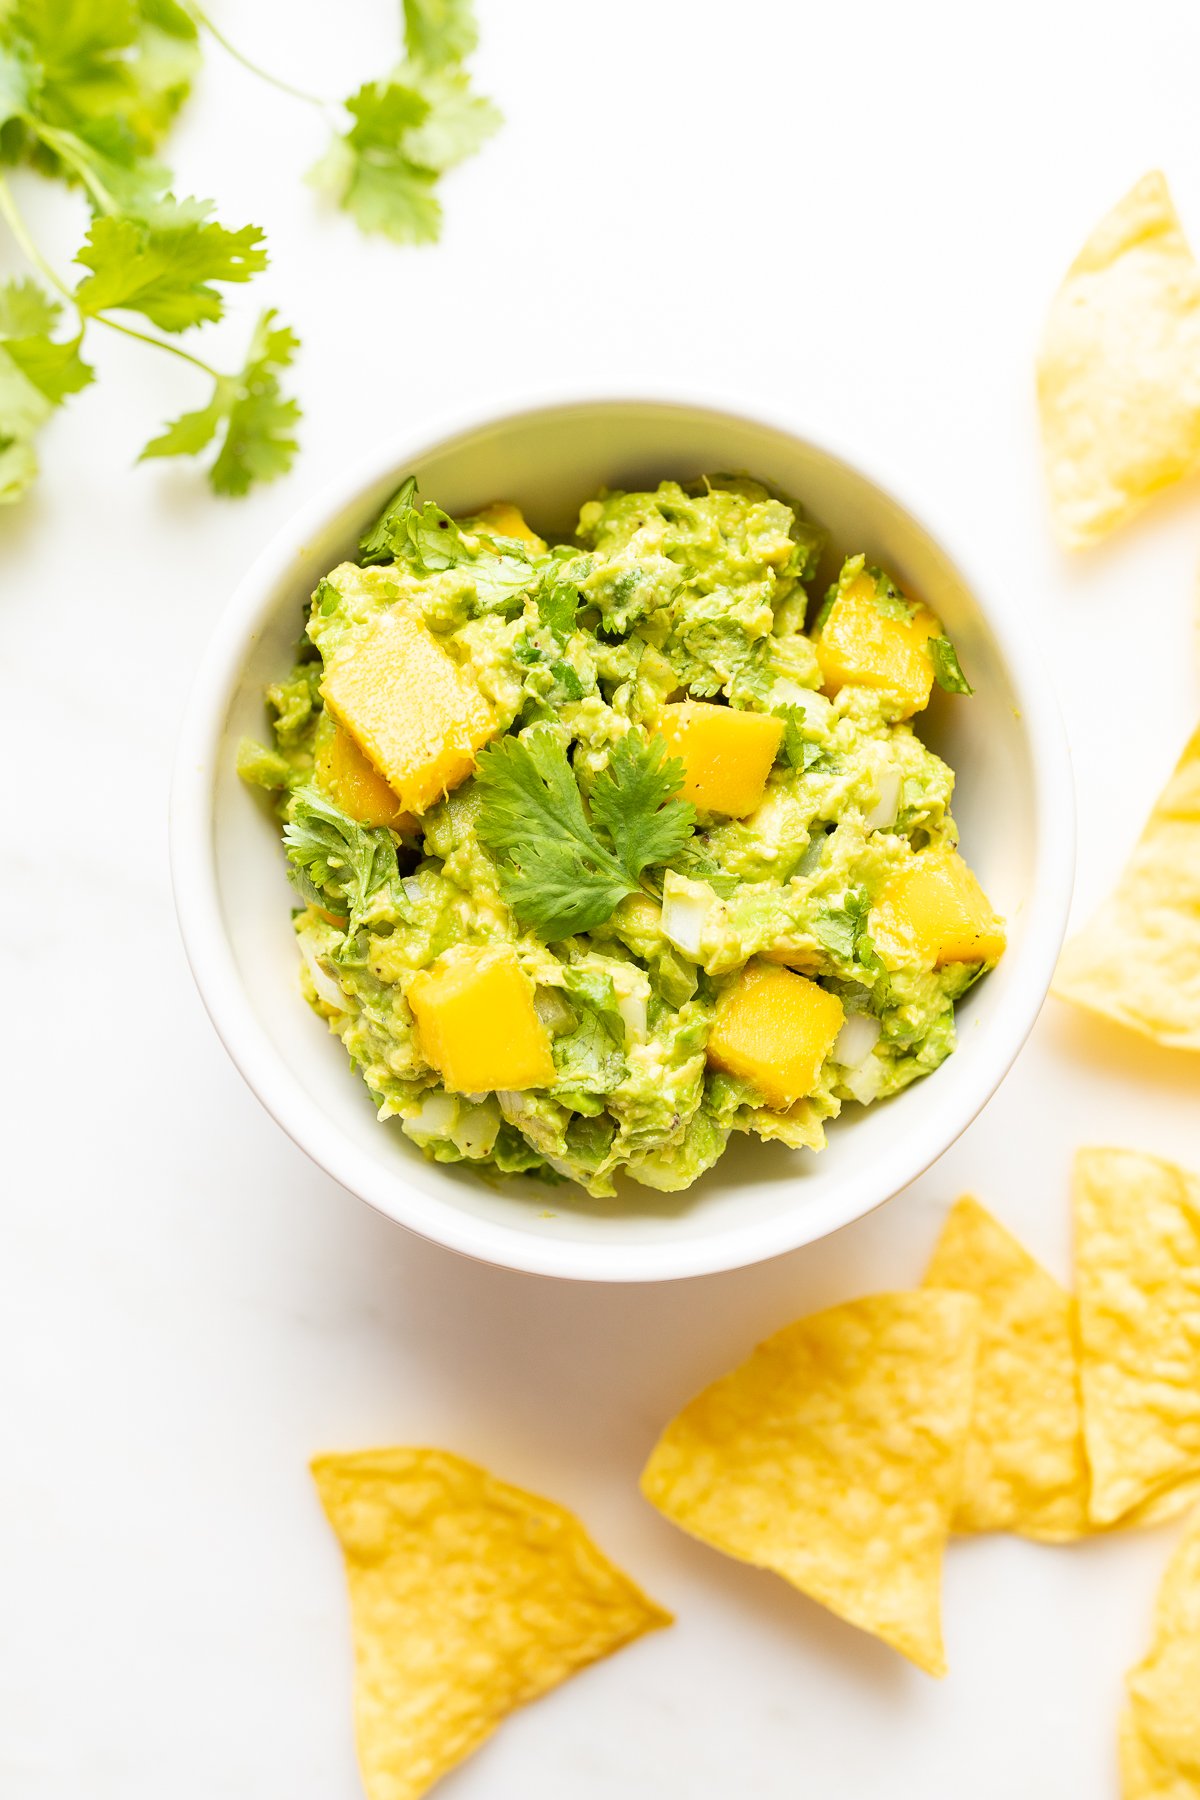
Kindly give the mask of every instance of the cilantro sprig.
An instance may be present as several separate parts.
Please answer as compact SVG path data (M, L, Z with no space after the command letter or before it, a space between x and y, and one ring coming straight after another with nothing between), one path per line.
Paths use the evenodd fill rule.
M176 0L19 0L0 8L0 163L25 163L81 192L92 215L75 260L82 271L73 285L41 255L6 179L0 175L0 214L46 286L27 279L0 287L0 501L20 500L37 474L36 437L58 408L94 378L81 350L91 327L104 327L173 355L206 377L213 387L213 429L180 430L181 420L147 445L142 455L196 454L210 446L221 421L226 433L208 472L217 493L240 493L289 467L297 445L291 431L300 409L278 393L277 373L294 353L296 338L261 318L241 370L227 375L171 339L223 317L226 288L243 284L267 266L263 232L253 224L230 229L213 217L211 202L172 195L170 172L154 158L162 137L186 97L200 58L197 22ZM66 336L55 335L65 311L73 317ZM131 316L157 328L160 336L129 322Z
M295 457L299 406L279 386L299 342L271 309L260 313L241 367L226 373L172 339L222 318L226 291L259 275L268 263L263 232L257 225L225 226L207 201L174 197L170 171L158 158L162 140L185 101L200 65L202 36L206 33L254 74L322 113L332 141L312 176L361 226L406 243L429 243L441 233L440 176L479 148L501 121L495 106L474 91L466 64L477 42L472 0L402 0L403 55L392 71L339 103L310 94L256 64L235 47L194 0L0 0L0 167L24 164L80 193L92 215L76 259L84 273L67 279L45 261L0 171L0 214L46 286L27 280L0 286L0 504L22 498L37 475L37 437L57 409L94 379L80 348L94 325L137 339L190 365L212 385L208 403L182 415L147 443L139 460L202 454L217 446L206 472L216 493L233 496L286 472ZM156 329L128 323L132 314Z
M499 861L502 894L520 922L551 942L602 924L625 896L639 890L643 870L676 856L695 831L695 807L676 796L684 775L681 763L666 757L663 742L630 731L613 747L608 764L591 785L589 814L565 749L552 733L536 729L525 736L501 738L482 754L474 781L483 795L476 834Z

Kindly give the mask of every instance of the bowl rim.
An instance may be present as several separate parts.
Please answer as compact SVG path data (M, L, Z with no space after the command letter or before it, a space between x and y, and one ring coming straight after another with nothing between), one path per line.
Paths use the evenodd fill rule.
M298 1147L346 1190L416 1234L480 1261L523 1272L574 1280L632 1283L682 1279L750 1266L820 1240L893 1198L931 1166L978 1116L1006 1075L1031 1031L1045 1000L1066 928L1074 877L1075 809L1071 761L1062 715L1032 632L1023 632L1024 609L999 605L958 541L897 485L828 435L811 436L786 411L704 391L585 391L567 386L479 406L453 408L381 441L343 473L305 496L239 579L202 654L182 718L170 791L169 852L175 907L187 959L205 1008L227 1052L257 1098ZM837 461L901 508L946 556L977 603L1009 666L1029 747L1035 808L1034 881L1025 916L1019 975L984 1040L972 1048L972 1079L950 1115L937 1108L901 1141L905 1154L845 1175L831 1222L827 1203L817 1229L806 1229L811 1214L802 1206L703 1237L612 1246L545 1237L461 1210L379 1170L310 1099L279 1057L242 985L222 914L216 863L215 777L229 706L251 639L273 608L300 545L324 530L388 471L419 462L453 441L546 413L598 409L651 408L709 415L783 435Z

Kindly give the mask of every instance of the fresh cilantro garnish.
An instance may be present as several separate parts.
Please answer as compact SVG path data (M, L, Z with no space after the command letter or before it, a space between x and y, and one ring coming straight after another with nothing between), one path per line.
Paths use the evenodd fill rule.
M273 310L262 315L256 326L244 366L236 376L215 375L213 395L207 407L181 415L142 449L141 459L198 454L220 436L220 449L209 470L210 483L219 495L243 496L255 481L267 481L288 471L298 447L294 434L301 413L297 401L282 396L277 373L291 363L299 341L288 327L275 327Z
M76 259L87 270L74 291L44 262L0 173L0 211L22 250L76 310L79 330L59 341L37 325L0 330L0 501L20 498L37 472L34 437L51 409L92 379L78 352L86 327L93 322L163 348L158 339L110 315L133 312L173 335L221 318L224 284L243 284L267 266L262 231L254 225L231 229L212 217L210 203L173 197L171 171L155 157L162 139L187 97L199 64L201 28L258 77L333 117L333 103L293 87L242 56L194 0L0 0L0 165L24 163L83 192L94 216ZM315 174L367 231L381 231L404 242L430 242L440 231L439 177L478 149L501 121L493 104L474 92L466 63L478 40L471 0L402 0L405 56L385 79L365 83L340 109L333 145ZM213 381L210 404L185 414L146 447L144 458L196 454L224 438L208 474L218 494L244 494L252 483L283 473L293 460L298 406L279 392L278 371L290 362L296 339L261 318L243 370L227 375L187 352L167 345ZM473 569L482 607L497 605L526 584L513 556L480 558Z
M573 631L581 597L577 588L572 582L560 578L556 566L552 565L544 574L535 596L535 602L540 620L552 631L561 644Z
M80 282L75 296L79 309L86 317L113 309L138 312L172 334L223 316L223 299L212 283L244 283L267 265L262 230L252 225L233 232L210 218L211 202L187 200L155 206L149 218L103 217L95 219L76 259L92 272Z
M878 999L886 993L888 980L886 969L874 946L869 927L871 900L865 888L855 887L844 892L840 904L824 908L813 921L812 932L830 953L848 963L854 963L873 978L872 984Z
M586 691L584 684L575 668L563 659L556 659L549 664L550 672L559 688L568 701L576 701L582 699Z
M483 794L477 836L499 858L502 893L519 920L550 942L592 928L609 917L621 899L639 888L642 871L675 855L695 830L695 808L675 797L684 772L677 761L666 759L663 743L631 731L613 747L608 765L592 784L590 820L566 752L554 736L538 729L525 737L502 738L481 755L475 779Z
M382 233L401 243L419 244L434 242L440 235L442 212L435 190L437 172L418 163L405 149L408 133L424 125L429 115L429 103L415 87L394 82L366 84L345 103L353 122L346 134L335 137L324 157L310 172L312 182L330 193L365 233Z
M806 771L830 766L830 759L823 746L805 737L794 715L789 715L785 720L784 735L781 744L780 753L790 768Z
M503 552L469 546L456 522L432 502L420 503L415 477L408 477L378 519L360 540L360 560L365 564L405 562L419 574L433 574L453 568L461 568L472 578L482 610L500 609L529 588L535 577L531 563L517 545Z
M936 681L940 687L949 692L970 696L975 691L963 673L952 641L943 634L929 640L927 647L932 657Z
M476 45L477 35L470 0L404 0L406 58L387 80L367 83L345 103L352 122L348 130L336 136L309 178L332 194L365 233L378 232L404 243L430 243L440 235L442 212L436 189L439 176L474 153L500 125L500 114L490 101L473 93L464 62Z
M433 69L465 60L477 47L478 37L472 0L403 0L403 20L406 51L412 60Z
M864 888L851 888L844 893L839 904L824 908L815 918L812 927L813 933L830 952L848 962L854 960L859 942L867 929L870 911L870 900Z
M79 355L80 337L60 341L51 336L62 310L31 280L0 284L0 505L20 499L37 475L36 436L58 406L93 380L93 372Z
M305 899L347 919L347 937L352 937L361 926L410 918L411 911L400 883L394 840L386 829L364 827L345 814L315 787L308 786L294 790L284 834L292 882Z

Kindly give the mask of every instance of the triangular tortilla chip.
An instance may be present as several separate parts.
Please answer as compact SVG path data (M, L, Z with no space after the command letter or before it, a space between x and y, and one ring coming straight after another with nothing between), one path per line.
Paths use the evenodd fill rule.
M1079 1152L1075 1165L1076 1259L1085 1442L1092 1475L1091 1515L1095 1524L1109 1524L1146 1502L1149 1516L1161 1519L1187 1505L1200 1478L1200 1181L1158 1158L1122 1150L1090 1149Z
M1200 457L1200 273L1179 223L1164 176L1157 172L1146 175L1096 229L1072 265L1050 308L1038 361L1038 384L1045 463L1055 526L1068 547L1093 543L1135 514L1157 492L1190 471Z
M322 1504L343 1549L350 1592L356 1663L355 1717L359 1759L368 1800L415 1800L486 1738L509 1711L551 1689L575 1671L672 1620L599 1552L574 1516L558 1505L504 1483L470 1462L440 1450L398 1448L318 1457L312 1466Z
M1157 803L1115 891L1082 933L1066 945L1052 985L1055 995L1102 1014L1168 1047L1200 1051L1200 730L1196 730Z
M963 1454L970 1418L979 1308L969 1296L929 1289L864 1298L797 1322L769 1339L740 1367L700 1395L666 1428L642 1476L642 1491L673 1523L732 1557L772 1570L848 1621L880 1637L934 1675L946 1672L940 1618L941 1561L961 1482Z
M1121 1722L1122 1800L1200 1800L1200 1521L1197 1517L1172 1556L1160 1587L1151 1652L1127 1677L1129 1702Z
M1069 1541L1090 1531L1088 1507L1089 1476L1083 1441L1074 1300L1010 1233L977 1202L966 1196L951 1210L925 1276L926 1285L975 1294L982 1306L974 1407L961 1495L952 1527L961 1532L1009 1531L1047 1542Z

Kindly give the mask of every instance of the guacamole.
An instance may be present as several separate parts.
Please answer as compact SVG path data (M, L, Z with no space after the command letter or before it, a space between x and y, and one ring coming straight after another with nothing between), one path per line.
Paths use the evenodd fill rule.
M343 1043L379 1111L434 1160L578 1183L594 1196L613 1196L618 1174L656 1190L682 1190L717 1161L734 1131L816 1152L843 1104L877 1102L937 1068L955 1046L954 1002L1003 952L1003 928L956 848L951 771L912 730L934 686L971 692L935 615L859 554L831 564L822 532L791 505L749 479L715 477L687 487L666 480L654 492L603 492L583 505L574 542L547 545L509 503L454 521L406 483L359 548L317 585L295 666L267 690L273 743L241 745L240 774L275 795L293 884L304 904L295 916L303 994ZM823 596L813 590L824 567L835 573Z

